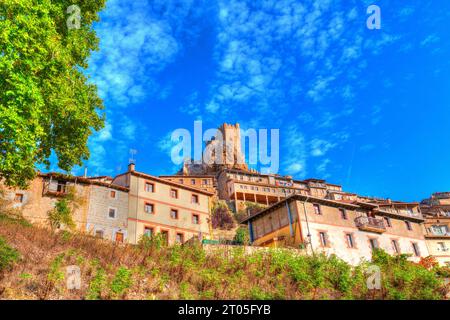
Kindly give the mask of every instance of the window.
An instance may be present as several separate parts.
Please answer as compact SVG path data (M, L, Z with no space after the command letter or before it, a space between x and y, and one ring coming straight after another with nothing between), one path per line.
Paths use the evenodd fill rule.
M147 192L151 192L153 193L155 189L155 187L153 183L147 182L145 184L145 191Z
M178 219L178 210L172 209L171 209L170 213L170 217L173 219Z
M196 183L195 179L191 179L191 185L195 185Z
M208 180L207 179L203 179L203 185L208 185Z
M410 222L409 221L405 221L405 223L407 230L412 230L412 227Z
M154 213L154 205L150 203L145 203L144 207L144 211L147 213Z
M183 179L179 179L179 183L182 184L184 184L184 180Z
M110 193L110 197L114 199L116 198L116 191L115 190L111 190Z
M437 243L438 247L438 250L441 251L448 251L448 248L447 248L445 243L443 242L439 242Z
M102 239L104 238L104 234L103 230L96 230L95 232L95 236L96 238L100 238Z
M193 194L191 200L192 203L197 204L199 203L199 200L198 195Z
M171 189L170 192L170 196L173 198L178 198L178 190L175 189Z
M161 230L161 234L164 241L166 245L168 244L169 236L169 231L167 230Z
M151 237L153 234L153 228L149 227L145 227L144 230L144 236L146 236Z
M412 245L414 254L416 257L420 257L420 251L417 243L413 242Z
M182 244L184 241L184 235L181 233L177 233L176 236L176 243Z
M112 219L115 219L116 217L116 209L114 208L109 208L108 213L108 217Z
M385 223L387 227L392 227L391 221L389 217L384 217Z
M346 220L348 219L347 214L345 209L339 209L341 216L342 219Z
M392 241L391 239L392 248L394 252L394 253L399 254L400 252L400 248L398 242L398 241L393 239Z
M315 214L320 215L321 215L321 209L319 204L313 204L314 208L314 210Z
M431 228L432 233L436 235L446 235L448 232L448 227L445 225L433 225Z
M355 248L355 244L354 242L353 235L351 234L346 234L346 238L347 244L349 248Z
M192 223L195 224L200 224L200 218L198 214L193 214L192 217Z
M328 246L328 237L326 232L319 232L320 244L323 248L324 247Z
M378 249L379 247L378 240L374 238L370 238L369 240L370 244L372 250Z
M24 195L20 193L16 193L14 198L14 202L18 203L22 203L24 198Z

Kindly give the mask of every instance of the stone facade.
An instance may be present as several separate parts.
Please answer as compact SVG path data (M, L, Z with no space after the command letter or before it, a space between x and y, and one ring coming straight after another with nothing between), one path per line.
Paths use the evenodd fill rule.
M86 231L90 234L106 239L119 242L127 242L128 206L128 191L124 191L113 186L111 187L92 185L90 192L88 212L86 227Z
M162 179L143 173L135 171L134 165L130 165L128 172L118 176L114 179L113 184L120 185L129 188L128 221L128 241L131 243L138 243L142 236L146 234L151 235L162 233L166 236L169 244L173 244L177 242L185 242L194 237L200 238L208 238L210 234L210 201L213 194L202 190L185 185Z
M438 192L440 193L435 193L428 199L423 200L421 203L421 210L426 219L425 224L425 236L427 245L431 255L438 261L440 265L445 265L450 266L450 192Z
M279 247L288 246L297 248L302 247L308 253L317 253L334 254L351 264L356 264L363 260L369 261L374 247L381 248L391 254L406 253L412 254L411 260L417 261L422 257L429 256L423 232L423 218L392 214L377 206L368 206L363 203L349 203L320 198L294 195L276 204L250 217L246 221L250 228L253 245ZM291 218L291 224L288 212L288 207Z

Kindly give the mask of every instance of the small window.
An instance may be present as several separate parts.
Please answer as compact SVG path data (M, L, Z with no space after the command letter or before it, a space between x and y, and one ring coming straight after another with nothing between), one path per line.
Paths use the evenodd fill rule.
M437 243L438 247L438 250L441 251L447 251L447 248L445 242L439 242Z
M184 235L181 233L177 233L176 236L176 241L178 244L182 244L184 241Z
M116 191L115 190L111 190L110 193L110 197L114 199L116 198Z
M346 210L344 209L339 209L340 213L342 219L346 220L348 219Z
M416 257L420 257L420 252L418 244L414 242L415 243L412 243L413 250L414 254Z
M191 179L191 185L195 185L196 184L196 180L195 179Z
M394 250L394 253L398 254L400 253L400 249L399 244L397 240L393 240L391 241L393 252Z
M116 218L116 209L114 208L109 208L108 214L109 218L114 219Z
M95 233L95 237L98 238L102 239L104 238L104 234L103 230L96 230Z
M192 203L197 204L199 203L199 200L198 195L193 194L191 200Z
M145 203L144 207L144 211L147 213L154 213L154 205L150 203Z
M179 179L179 183L182 184L184 183L184 180L183 179Z
M170 217L173 219L178 219L178 210L172 209L171 209L170 213Z
M347 244L349 248L355 248L355 244L354 242L353 235L351 234L346 234L346 238Z
M147 182L145 184L145 191L147 192L151 192L153 193L155 189L155 187L153 183Z
M150 237L153 236L153 228L149 227L145 227L144 230L144 236Z
M387 227L392 227L391 220L389 217L384 217L385 223Z
M374 238L370 238L372 239L369 239L370 245L372 250L378 249L379 247L378 240Z
M171 189L170 192L170 196L173 198L178 198L178 190L175 189Z
M324 247L328 246L328 238L326 232L319 232L320 242L321 246Z
M23 203L24 195L20 193L16 193L14 198L14 202L19 203Z
M203 185L208 185L208 180L207 179L203 179Z
M169 231L167 230L161 230L161 234L164 241L167 246L169 239Z
M314 210L315 214L320 215L321 215L321 209L319 204L313 204L314 208Z
M410 222L409 221L405 221L405 223L407 230L411 230L410 231L412 230L412 226Z
M192 217L192 223L195 224L200 224L200 219L198 214L193 214Z

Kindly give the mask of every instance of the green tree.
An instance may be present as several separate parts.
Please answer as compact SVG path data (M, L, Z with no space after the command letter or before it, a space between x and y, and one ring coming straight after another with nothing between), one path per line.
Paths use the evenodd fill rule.
M104 115L99 113L103 108L103 104L97 93L97 87L89 82L83 72L87 67L87 61L91 52L98 49L98 40L91 24L99 19L98 13L104 6L106 0L1 0L0 11L0 178L4 178L8 185L25 187L28 181L34 177L36 164L50 165L49 160L52 151L57 155L59 168L69 171L74 165L81 165L89 156L87 141L92 132L101 129L104 124ZM67 13L68 8L75 3L80 10L80 23L78 29L69 28L67 20L74 18L73 14Z
M234 239L234 240L237 244L244 245L248 245L250 242L250 238L248 228L244 227L239 227L236 232Z

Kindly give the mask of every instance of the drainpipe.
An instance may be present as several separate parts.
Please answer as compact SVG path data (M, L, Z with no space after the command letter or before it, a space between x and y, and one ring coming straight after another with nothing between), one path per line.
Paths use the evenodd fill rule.
M137 237L138 219L139 203L139 183L140 179L141 178L137 177L137 185L136 202L136 212L135 229L135 244L139 243L138 242ZM129 185L130 183L130 188L131 190L132 173L129 173L129 178L130 180Z
M249 235L250 239L250 243L253 244L254 238L253 230L252 225L252 224L251 220L248 221Z
M306 202L308 201L309 197L310 196L306 196L305 202L304 200L303 203L303 207L305 218L306 223L307 227L308 234L307 235L308 241L311 247L311 251L314 256L314 252L311 239L311 235L309 225L307 213L306 208Z

